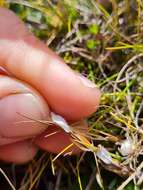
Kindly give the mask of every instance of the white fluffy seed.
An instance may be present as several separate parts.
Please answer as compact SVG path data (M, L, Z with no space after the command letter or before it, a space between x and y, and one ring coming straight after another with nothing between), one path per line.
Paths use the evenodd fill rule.
M99 149L96 153L97 157L101 160L106 164L112 164L112 157L111 157L109 152L102 146L99 146Z
M71 131L70 127L64 118L61 116L52 112L51 113L51 118L53 122L64 130L65 132L70 133Z
M127 139L121 142L120 144L121 148L120 146L119 151L123 156L128 156L129 155L133 152L134 148L134 145L131 139L132 138L127 138Z

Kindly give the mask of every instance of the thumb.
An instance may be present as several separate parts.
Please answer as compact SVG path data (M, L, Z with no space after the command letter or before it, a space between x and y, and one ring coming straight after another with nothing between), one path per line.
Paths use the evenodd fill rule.
M23 116L27 116L30 118L41 120L48 120L49 116L49 110L48 106L45 101L38 92L28 85L22 82L12 78L6 76L0 75L0 129L0 145L8 144L9 143L18 141L21 139L29 138L36 135L41 133L42 132L46 129L46 125L44 125L38 122L35 122Z

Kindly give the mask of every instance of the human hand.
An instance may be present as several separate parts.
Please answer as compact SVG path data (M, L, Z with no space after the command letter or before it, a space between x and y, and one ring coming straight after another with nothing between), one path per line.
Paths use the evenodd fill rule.
M57 127L45 125L39 122L35 122L23 116L26 116L36 120L47 121L49 118L51 110L56 113L62 116L68 121L73 122L82 120L94 112L95 112L99 104L100 92L93 83L79 74L76 73L67 66L60 57L59 57L29 32L21 21L17 17L14 13L4 8L0 8L0 67L1 65L0 85L0 160L17 163L23 163L28 161L33 158L37 151L37 146L47 151L57 153L61 151L65 147L71 143L70 140L69 135L62 130L59 132L46 138L45 136L55 131Z

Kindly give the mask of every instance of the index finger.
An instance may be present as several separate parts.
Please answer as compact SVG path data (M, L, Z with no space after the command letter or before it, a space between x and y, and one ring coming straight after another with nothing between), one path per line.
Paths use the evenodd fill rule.
M69 120L78 120L88 116L96 110L99 104L100 92L93 83L92 83L87 79L76 73L67 66L59 56L58 56L35 37L30 33L29 33L24 25L18 18L15 14L8 10L0 7L0 65L17 78L21 80L25 81L30 84L38 90L45 98L48 104L53 111L61 115Z

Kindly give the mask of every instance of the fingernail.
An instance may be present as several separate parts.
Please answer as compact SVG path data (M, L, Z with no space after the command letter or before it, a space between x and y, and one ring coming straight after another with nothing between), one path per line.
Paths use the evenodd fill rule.
M97 86L91 81L82 75L78 74L78 76L83 85L90 88L96 88Z
M0 100L0 135L4 136L5 137L21 137L26 136L24 137L34 136L44 131L46 127L46 126L37 121L37 122L34 120L44 120L48 117L49 111L41 100L37 97L30 93L26 93L28 94L16 94L10 95L5 97Z

